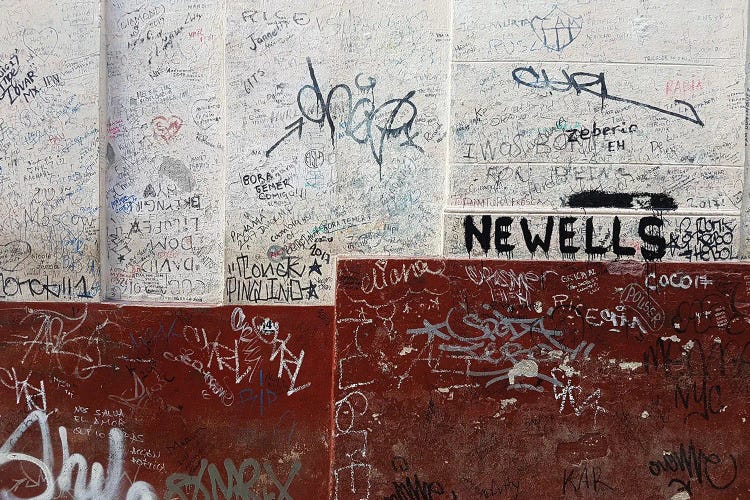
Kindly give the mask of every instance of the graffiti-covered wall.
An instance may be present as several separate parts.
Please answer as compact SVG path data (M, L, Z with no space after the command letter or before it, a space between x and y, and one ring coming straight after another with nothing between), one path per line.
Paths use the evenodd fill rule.
M20 498L300 498L304 499L421 498L743 498L749 493L747 436L750 365L750 275L737 266L623 263L508 263L474 260L341 260L336 307L225 306L218 308L128 306L104 304L4 304L0 309L0 492Z
M519 2L499 8L483 0L454 1L450 167L445 226L445 254L464 257L468 251L507 258L571 258L665 260L709 262L736 259L742 250L740 223L745 159L744 114L746 2L578 2ZM479 234L479 243L471 249L470 236Z
M747 265L750 218L750 190L745 188L747 135L747 2L742 0L578 0L499 2L484 0L0 0L0 458L0 497L52 499L306 499L737 498L749 497L747 419L750 415L750 275Z
M39 1L10 1L2 25L2 200L8 214L0 232L3 297L13 300L187 302L217 304L334 304L336 259L342 256L400 256L460 258L611 260L710 262L738 260L746 253L744 229L746 5L742 0L645 2L533 1L500 6L485 0L287 2Z
M3 1L3 14L0 18L0 201L3 216L0 228L0 298L4 300L101 300L101 262L99 252L103 239L100 229L100 181L102 173L99 156L103 101L100 84L102 58L101 35L101 5L99 1L78 2L75 10L70 3L58 2Z

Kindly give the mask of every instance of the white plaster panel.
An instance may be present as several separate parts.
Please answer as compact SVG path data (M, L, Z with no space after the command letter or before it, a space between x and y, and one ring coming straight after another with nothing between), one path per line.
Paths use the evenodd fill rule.
M66 1L3 1L0 22L0 214L0 300L30 301L63 300L100 300L99 243L99 116L100 6L99 1L77 1L75 10Z
M470 0L454 0L453 61L525 61L560 60L595 62L674 63L703 64L728 60L735 64L744 60L744 36L746 2L731 0L701 1L671 0L615 1L559 0L554 2L535 0L516 1Z
M465 218L468 214L478 221L485 215L515 224L513 251L495 252L499 258L567 258L584 255L588 231L589 247L605 246L604 258L705 261L736 259L744 245L741 222L745 162L745 62L747 3L737 0L711 2L677 0L632 2L570 1L491 2L482 0L454 0L453 9L450 166L444 231L446 256L467 256ZM552 246L549 252L529 252L519 223L545 222L551 213L559 236L559 218L577 218L570 228L581 242L579 253ZM614 232L638 251L615 256ZM639 251L658 249L660 243L647 242L652 230L664 241L663 255ZM647 227L644 241L641 224L653 217L662 225Z
M744 68L740 66L708 67L694 66L525 63L454 64L452 90L452 162L554 162L629 163L744 166ZM605 99L583 90L578 94L563 72L573 76L576 72L585 72L596 76L579 76L576 81L590 91L601 95L602 88L600 75L604 73L607 95L637 101L640 105ZM518 79L538 88L521 85L514 80L514 69ZM682 84L677 94L671 82L693 82ZM541 73L546 70L549 86Z
M224 176L225 161L224 84L224 1L206 0L201 2L133 1L110 1L107 17L107 48L106 201L107 229L106 246L108 286L107 298L116 300L220 302L223 264Z
M445 164L448 123L449 3L441 0L363 2L355 0L333 2L301 1L231 2L227 14L228 149L225 299L231 303L331 303L334 293L335 257L340 254L369 255L438 255L441 250L441 208L444 202Z
M640 194L632 202L632 209L652 207L648 195L668 193L676 206L675 212L706 211L736 213L742 202L743 169L711 166L688 168L678 165L648 165L594 164L580 163L573 164L462 164L450 170L449 191L446 210L501 208L518 211L547 211L551 209L564 210L571 205L571 195L589 191L620 192Z
M586 220L593 217L588 246L604 245L606 258L614 258L614 216L618 217L621 242L636 249L633 259L660 246L642 235L641 221L659 219L658 236L665 239L663 260L712 261L747 255L749 199L742 191L746 168L746 2L577 0L515 2L480 0L395 0L180 2L161 0L56 1L8 2L0 26L0 110L0 201L7 214L0 225L0 300L111 300L313 304L333 302L337 255L466 255L464 218L511 220L513 251L495 252L497 258L565 258L586 256ZM553 216L552 250L534 253L526 249L519 221L542 227ZM633 204L577 209L570 200L585 193L629 196ZM559 218L576 217L570 225L578 252L560 251ZM673 202L672 208L652 210L656 195Z

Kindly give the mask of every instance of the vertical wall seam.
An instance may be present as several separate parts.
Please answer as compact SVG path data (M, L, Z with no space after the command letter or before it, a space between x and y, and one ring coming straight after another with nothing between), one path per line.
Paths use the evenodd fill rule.
M107 301L107 292L109 288L108 240L107 235L106 184L108 166L106 158L107 142L107 125L109 112L108 89L107 46L108 24L108 6L109 0L99 0L99 13L100 23L99 27L100 41L99 66L99 95L97 100L99 108L99 187L98 191L99 205L98 217L99 223L99 235L97 243L99 250L99 301L103 302Z
M227 32L228 0L222 0L222 35L223 43L221 44L222 50L222 75L221 96L222 124L220 132L223 136L221 162L222 160L221 177L222 181L220 206L222 226L220 230L221 240L220 244L221 248L221 276L219 305L224 305L228 303L225 298L225 285L227 277L227 263L226 240L228 223L226 205L227 207L228 188L228 153L229 149L228 144L229 140L228 135L228 108L227 89L228 85L227 72Z
M750 26L750 19L748 19L748 2L744 2L743 11L745 22L743 25L743 35L746 49L745 58L745 97L744 130L745 144L744 167L744 172L742 188L742 197L739 218L740 216L740 237L738 259L748 259L750 246L748 226L750 222L748 219L748 211L750 208L750 194L747 190L750 174L748 171L748 153L750 149L748 146L748 115L750 111L750 81L748 78L748 68L750 68L750 60L748 60L748 50L750 50L750 46L748 34L748 26Z
M448 49L447 66L447 82L446 87L447 99L446 143L444 165L444 177L443 196L442 205L440 209L440 220L439 224L440 232L439 240L440 250L439 257L445 256L447 252L446 246L447 242L445 236L446 231L445 220L446 208L448 205L450 190L451 157L452 119L452 111L453 107L452 90L453 54L453 10L454 4L453 0L447 0L448 32L448 41L449 45Z

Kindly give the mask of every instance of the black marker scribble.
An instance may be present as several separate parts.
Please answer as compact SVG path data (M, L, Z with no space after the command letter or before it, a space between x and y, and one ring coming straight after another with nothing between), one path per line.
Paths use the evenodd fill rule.
M534 32L544 46L554 51L559 52L569 45L577 38L581 31L582 27L582 16L574 17L561 10L558 6L554 6L552 10L546 15L542 17L534 16L531 20L531 26Z
M554 92L568 92L572 87L578 95L585 92L601 98L603 107L606 100L631 104L692 122L700 126L704 126L695 109L690 103L682 100L673 100L677 104L683 104L688 108L689 113L682 114L637 101L612 95L608 92L603 71L598 74L583 72L576 72L569 74L564 70L560 70L566 80L550 80L545 70L541 69L541 76L532 66L515 68L512 73L514 81L523 86L538 89L548 89ZM532 76L533 80L527 81L522 78L523 72Z
M607 208L630 209L663 210L677 210L678 206L674 198L664 193L653 193L639 192L629 193L611 192L595 189L571 194L563 205L573 208Z
M306 120L317 124L322 128L327 124L330 130L331 142L335 146L337 123L344 134L360 144L369 144L373 156L379 167L379 174L382 181L383 149L387 138L396 138L402 135L406 138L399 146L411 146L423 153L422 148L413 142L417 134L412 134L411 129L416 119L418 111L412 99L417 91L410 91L402 98L389 99L376 108L374 94L376 79L372 77L361 79L361 73L356 76L355 85L360 92L365 93L369 92L371 96L360 98L355 103L351 88L345 84L338 84L331 88L326 97L324 97L317 79L311 60L307 58L308 69L312 83L303 86L298 93L297 102L301 117L287 126L285 134L265 152L267 158L283 142L295 133L301 138L302 128ZM311 93L314 99L312 103L305 105L305 97ZM333 98L339 94L344 102L332 104Z

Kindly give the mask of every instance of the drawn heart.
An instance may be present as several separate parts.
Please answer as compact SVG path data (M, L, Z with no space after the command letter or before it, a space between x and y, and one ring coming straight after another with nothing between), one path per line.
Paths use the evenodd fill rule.
M152 121L152 125L154 129L154 133L155 137L162 139L166 142L170 141L177 135L183 124L183 120L179 117L172 115L171 117L167 118L163 116L157 116Z
M53 54L58 43L58 33L53 27L48 27L40 30L29 28L24 29L23 34L23 41L26 47L36 56L46 61L49 56Z

